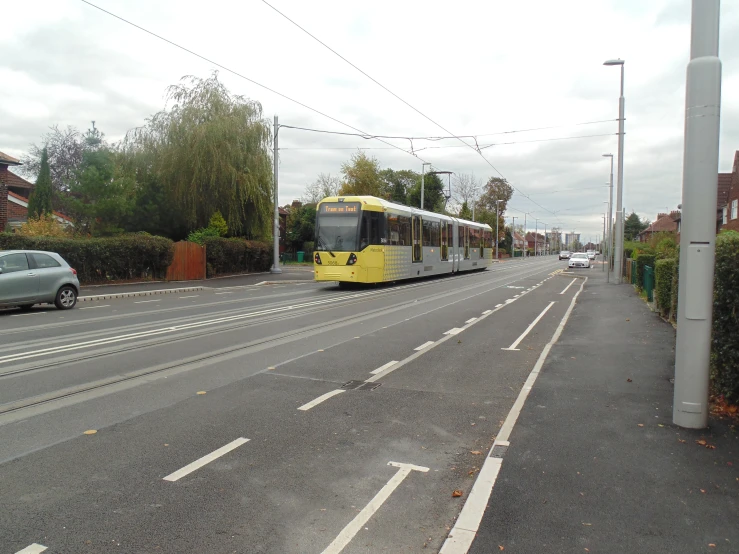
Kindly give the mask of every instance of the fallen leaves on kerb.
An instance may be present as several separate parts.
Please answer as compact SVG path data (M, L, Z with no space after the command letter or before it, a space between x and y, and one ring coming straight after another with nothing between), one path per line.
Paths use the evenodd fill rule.
M706 440L705 439L695 440L696 444L697 444L704 447L708 449L715 449L716 447L714 445L708 444Z
M453 497L460 497L463 495L463 491L458 489L457 489L453 491L452 496Z

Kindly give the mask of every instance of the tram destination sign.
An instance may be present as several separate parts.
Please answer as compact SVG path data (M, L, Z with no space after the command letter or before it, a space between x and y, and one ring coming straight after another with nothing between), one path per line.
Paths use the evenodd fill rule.
M358 214L360 211L360 202L337 203L331 202L329 203L324 203L320 205L320 213L331 214Z

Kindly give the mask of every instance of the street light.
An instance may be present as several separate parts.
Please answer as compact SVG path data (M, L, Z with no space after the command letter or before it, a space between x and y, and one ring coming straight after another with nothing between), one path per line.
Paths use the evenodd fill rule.
M610 282L611 262L613 243L612 207L613 203L613 154L604 154L601 156L610 158L611 169L610 170L610 179L606 186L609 186L608 219L608 250L609 254L608 261L608 267L607 282Z
M623 200L623 160L624 138L624 112L625 108L624 91L624 60L619 59L605 61L603 65L610 66L620 66L621 70L619 108L619 123L618 164L617 205L616 209L617 215L616 221L615 240L614 268L616 284L621 284L622 280L623 264L622 260L624 231L622 208Z

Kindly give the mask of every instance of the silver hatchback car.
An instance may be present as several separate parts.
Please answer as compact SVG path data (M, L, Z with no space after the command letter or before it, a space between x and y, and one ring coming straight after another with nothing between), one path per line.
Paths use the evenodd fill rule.
M0 307L18 306L22 309L30 309L34 304L45 303L54 303L58 309L72 309L76 304L80 286L76 271L59 255L53 252L14 250L0 252Z

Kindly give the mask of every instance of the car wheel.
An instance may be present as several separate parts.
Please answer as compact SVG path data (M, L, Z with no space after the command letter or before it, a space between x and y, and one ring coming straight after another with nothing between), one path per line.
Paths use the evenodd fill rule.
M74 287L66 285L59 289L56 295L55 304L58 309L64 310L73 308L76 304L77 300L77 293Z

